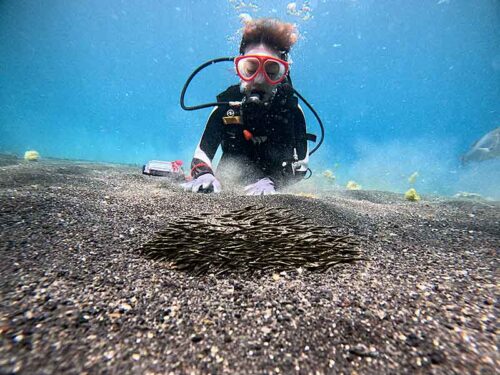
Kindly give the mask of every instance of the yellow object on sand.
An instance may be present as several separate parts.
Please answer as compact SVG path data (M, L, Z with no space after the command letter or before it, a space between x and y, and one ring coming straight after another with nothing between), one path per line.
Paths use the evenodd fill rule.
M417 177L419 176L418 172L414 172L408 179L408 182L413 185L416 181Z
M405 199L411 201L419 201L421 198L414 188L410 188L405 194Z
M26 151L24 155L24 159L28 161L38 161L40 157L40 155L37 151L33 150L28 150L30 151Z
M334 171L332 171L328 169L329 170L325 170L322 174L325 178L332 180L334 180L336 178L333 172Z
M356 182L351 180L352 181L348 181L346 188L349 190L359 190L361 189L361 185L357 184Z

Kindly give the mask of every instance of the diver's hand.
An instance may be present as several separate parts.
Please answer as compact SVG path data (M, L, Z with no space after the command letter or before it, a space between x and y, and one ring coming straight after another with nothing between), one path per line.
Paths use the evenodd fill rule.
M246 191L246 195L262 195L275 194L276 192L274 185L274 182L270 179L266 177L260 180L253 184L247 186L243 189Z
M209 192L213 190L214 193L219 193L221 190L221 185L219 181L215 177L215 176L209 173L206 173L186 183L181 184L185 191L200 192Z

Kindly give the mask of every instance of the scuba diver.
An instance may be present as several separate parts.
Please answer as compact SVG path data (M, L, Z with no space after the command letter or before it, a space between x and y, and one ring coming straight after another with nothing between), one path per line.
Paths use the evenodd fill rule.
M323 137L323 126L313 108L294 90L290 79L288 58L290 49L297 40L297 33L294 25L273 19L246 20L240 46L240 55L235 58L222 58L209 61L195 71L188 80L181 95L181 106L185 109L190 110L215 106L210 115L203 134L194 154L191 164L191 181L182 184L184 190L195 192L220 192L222 188L221 180L228 185L234 184L244 186L244 190L247 195L260 195L273 194L278 189L303 179L308 170L309 154L307 140L315 141L315 135L307 134L304 114L298 103L297 95L309 106L320 123ZM197 72L208 65L220 61L234 61L236 72L240 79L240 84L231 86L217 96L217 103L191 107L184 106L184 95L188 84ZM222 148L222 155L215 172L212 161L220 144Z

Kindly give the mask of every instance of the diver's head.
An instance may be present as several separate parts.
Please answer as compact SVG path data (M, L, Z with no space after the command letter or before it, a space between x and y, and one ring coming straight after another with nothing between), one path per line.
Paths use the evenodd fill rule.
M256 20L247 20L243 29L242 40L240 46L240 56L235 59L235 64L237 73L240 78L240 87L242 92L246 94L247 99L258 101L266 101L275 93L277 85L283 81L286 77L289 69L288 54L292 46L297 41L297 33L295 28L292 24L286 23L273 19L258 19Z

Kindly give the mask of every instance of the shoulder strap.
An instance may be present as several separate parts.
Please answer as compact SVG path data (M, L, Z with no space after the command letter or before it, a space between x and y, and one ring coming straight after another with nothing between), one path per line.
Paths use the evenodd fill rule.
M318 137L314 134L310 133L306 133L306 139L309 141L316 142L317 138Z

